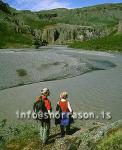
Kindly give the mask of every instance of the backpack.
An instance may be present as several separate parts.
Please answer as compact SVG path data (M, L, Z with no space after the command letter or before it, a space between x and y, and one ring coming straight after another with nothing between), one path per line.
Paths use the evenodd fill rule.
M55 125L57 125L61 123L61 114L62 111L59 105L60 104L57 104L56 109L57 114L60 115L60 117L58 118L55 117Z
M36 120L44 121L46 119L44 115L44 113L47 113L47 109L46 109L44 100L43 100L41 96L40 99L34 103L33 108L33 110L37 117L36 116Z

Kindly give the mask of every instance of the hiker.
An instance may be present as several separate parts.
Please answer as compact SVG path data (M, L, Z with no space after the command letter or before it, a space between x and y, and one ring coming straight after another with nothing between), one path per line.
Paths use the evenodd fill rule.
M70 134L70 130L71 118L73 112L69 102L67 99L68 97L68 93L66 92L62 92L60 95L60 99L57 104L56 108L57 109L55 110L60 112L60 122L58 119L58 123L55 124L61 123L60 124L61 134L61 137L64 137L65 135L66 134ZM65 130L66 127L66 132Z
M44 115L43 118L39 119L41 118L37 119L41 121L39 121L40 125L40 137L43 143L46 144L48 140L50 131L50 114L52 109L50 99L49 101L48 96L50 96L50 92L48 88L43 88L45 89L41 90L41 96L37 97L36 96L36 101L38 101L34 104L36 105L35 107L38 107L38 108L37 109L41 108L40 109L40 111L42 111ZM40 105L39 108L37 105L37 103ZM40 101L40 104L39 103Z

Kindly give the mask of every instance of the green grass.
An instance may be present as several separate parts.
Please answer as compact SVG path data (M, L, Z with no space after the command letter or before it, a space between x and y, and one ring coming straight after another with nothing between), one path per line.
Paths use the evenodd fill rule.
M26 22L24 23L28 25L33 29L42 29L46 26L50 25L54 25L56 23L54 21L50 21L46 19L41 20L43 19L35 20L32 18L27 17L23 20Z
M3 5L4 6L0 5L0 48L22 48L31 47L33 44L35 38L33 34L34 29L35 30L43 30L47 25L47 27L51 25L54 26L55 24L62 23L67 24L91 26L97 29L97 30L104 31L107 27L111 34L113 27L116 27L121 19L122 9L122 4L120 3L118 4L108 4L90 7L85 8L71 9L61 9L47 10L38 12L22 11L18 11L13 9L7 5L7 7ZM76 42L70 45L72 47L89 49L104 50L102 49L109 50L107 49L113 50L117 50L121 51L122 47L120 42L121 38L121 34L116 36L111 36L97 40L93 40L88 42L84 42L81 44L80 42ZM19 33L16 33L15 28L17 25L20 30L19 29ZM2 7L10 11L10 13L6 13L6 11L3 11ZM29 33L26 27L27 24L30 28ZM18 24L14 21L16 20L19 22ZM115 41L115 43L111 42Z
M32 45L32 40L27 37L26 35L16 34L9 35L9 34L6 36L2 36L4 35L0 34L0 48L18 48L27 47L31 47Z
M11 48L26 47L31 47L32 45L32 37L29 35L25 34L15 33L14 28L11 27L13 26L8 26L10 25L6 22L2 22L4 21L0 22L0 48Z
M26 123L26 124L21 122L18 124L12 123L14 124L8 124L6 119L2 119L4 120L0 120L0 150L22 150L26 149L31 150L31 149L36 150L42 149L51 150L53 147L54 149L55 141L55 140L59 138L60 130L59 126L55 127L52 127L50 131L51 135L49 139L49 143L47 145L43 145L40 139L39 133L40 123L34 122L30 122ZM84 143L85 149L87 145L87 149L92 150L121 150L122 148L122 127L120 126L115 129L111 129L111 125L110 128L110 130L99 138L99 134L97 142L94 137L96 135L100 133L99 131L99 127L97 125L97 128L91 128L90 130L86 130L86 127L84 128L85 130L81 133L80 129L80 134L73 136L68 136L64 139L62 140L65 141L64 147L65 145L69 143L72 143L70 149L73 150L79 148L79 144L83 145Z
M44 149L49 150L53 149L51 148L54 143L55 135L53 138L53 142L52 139L51 139L48 145L44 145L40 139L39 131L40 125L40 123L35 121L36 122L23 123L21 122L17 124L15 123L11 124L7 123L6 119L2 120L0 120L0 150L22 150L26 149L31 150L31 149L35 150ZM59 128L54 127L52 128L51 129L51 135L59 133Z
M87 41L80 42L76 42L69 44L69 47L74 48L82 49L91 50L98 50L105 51L109 50L114 51L118 51L122 52L122 34L117 34L113 35L109 35L109 36L98 39L91 40Z
M102 141L100 141L100 143L96 146L96 150L110 150L108 149L113 150L121 150L122 148L122 129L120 129L114 133L110 135L105 137L105 139L104 137Z
M3 149L6 150L14 150L12 149L18 150L26 148L24 147L29 148L31 147L32 148L36 147L38 150L41 143L39 138L37 126L35 126L35 127L29 124L27 125L21 125L17 127L16 128L17 132L15 135L15 131L14 127L12 130L13 130L12 132L14 133L10 133L11 135L11 137L10 138L6 140L5 144L2 145Z
M92 7L82 8L67 10L64 11L63 9L61 10L49 10L45 11L45 14L57 13L57 17L51 19L55 20L56 23L64 23L68 24L83 25L88 25L90 26L95 25L99 27L100 26L115 26L117 24L121 17L121 14L122 4L115 4L111 5L101 5ZM41 11L40 14L42 13Z

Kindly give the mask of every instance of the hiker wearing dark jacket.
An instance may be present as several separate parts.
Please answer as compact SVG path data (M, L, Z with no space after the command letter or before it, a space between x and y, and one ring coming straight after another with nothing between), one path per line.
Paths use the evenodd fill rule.
M65 133L68 134L70 134L70 123L71 125L70 119L72 112L73 112L69 102L67 98L68 98L68 93L66 92L62 92L60 95L60 100L58 102L56 109L59 109L61 115L60 122L61 136L62 137L66 136L65 135ZM66 127L66 132L65 130Z
M47 111L46 113L48 114L48 118L45 119L40 122L40 137L43 143L46 144L47 141L49 137L50 129L50 115L52 108L51 107L51 103L49 99L48 100L48 96L50 96L50 92L48 88L43 88L45 89L41 90L41 96L37 97L36 96L36 100L37 102L40 98L41 97L44 102L45 107Z

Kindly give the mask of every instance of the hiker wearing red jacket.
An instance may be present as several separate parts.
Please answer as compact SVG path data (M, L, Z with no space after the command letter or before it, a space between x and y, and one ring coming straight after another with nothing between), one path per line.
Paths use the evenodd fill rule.
M58 105L60 109L61 114L60 125L61 133L61 137L64 137L66 132L66 134L69 134L70 132L70 126L71 122L70 121L70 117L72 113L73 112L69 102L67 98L68 98L68 93L66 92L62 92L60 95L60 100L58 101ZM66 127L66 131L65 133L65 129Z
M43 88L45 89L41 90L41 96L38 97L36 97L36 101L39 101L40 99L40 97L42 97L41 98L44 102L45 107L48 114L48 119L45 120L47 121L41 121L40 130L40 137L44 144L46 144L47 141L49 137L50 129L50 116L49 118L52 109L50 99L49 101L48 96L50 96L50 92L48 88Z

